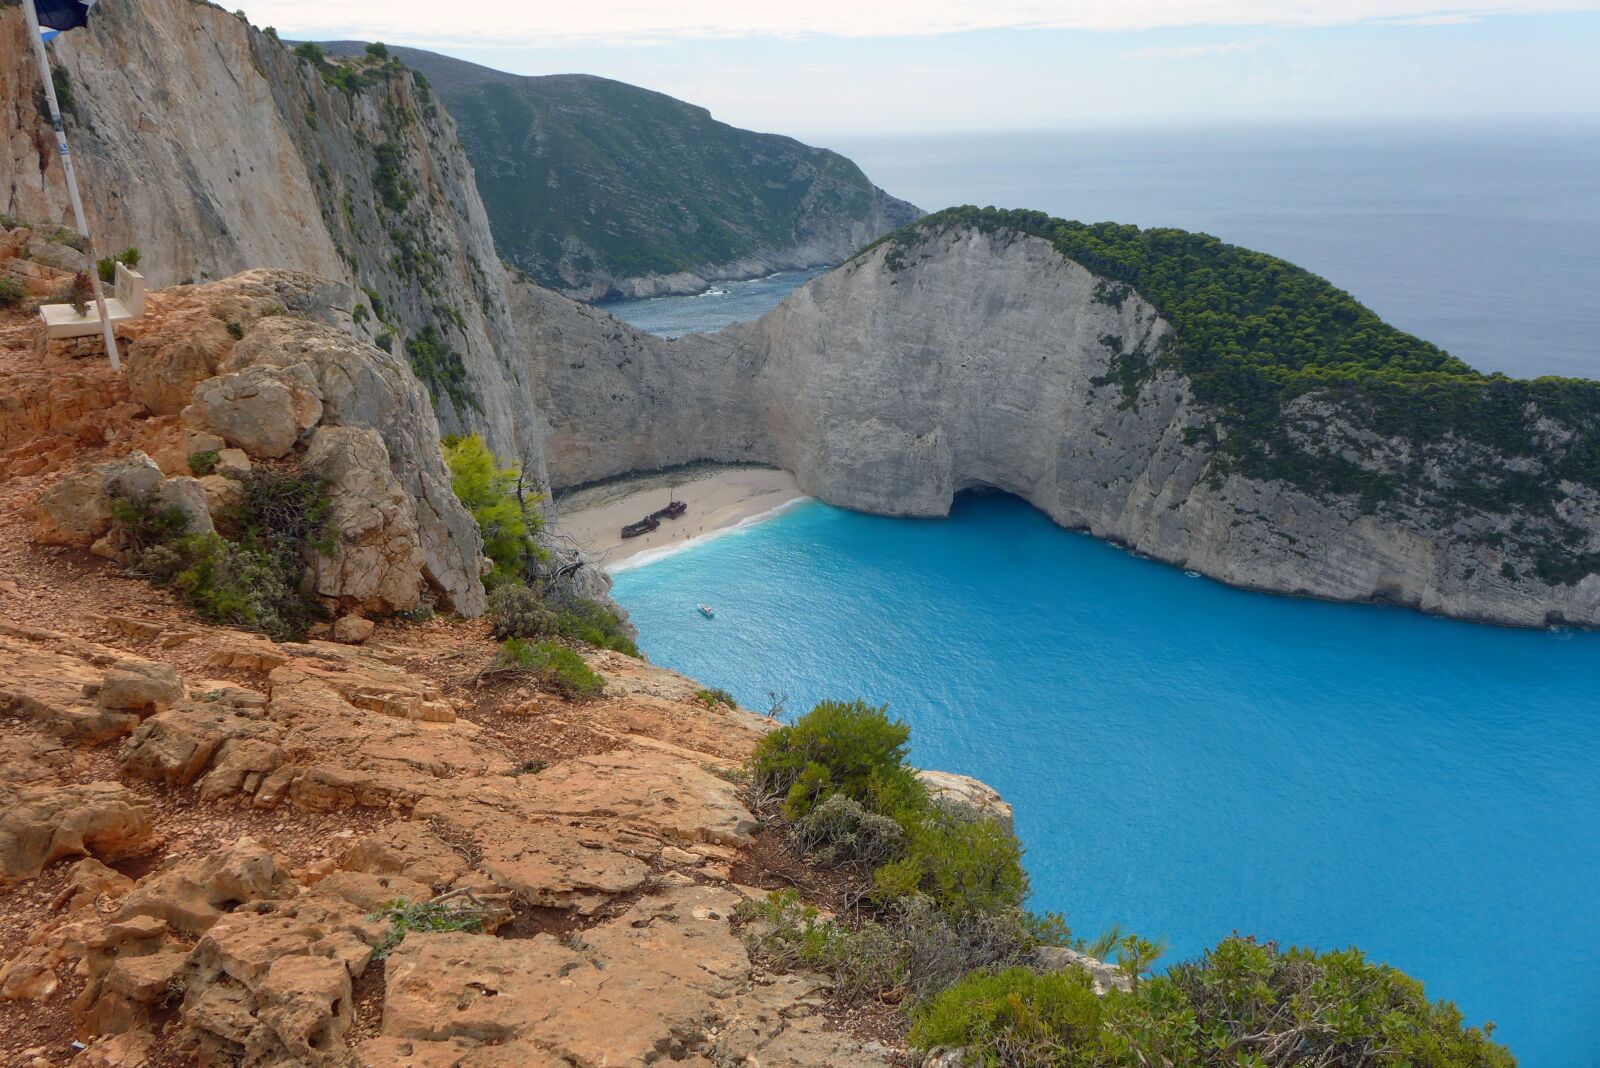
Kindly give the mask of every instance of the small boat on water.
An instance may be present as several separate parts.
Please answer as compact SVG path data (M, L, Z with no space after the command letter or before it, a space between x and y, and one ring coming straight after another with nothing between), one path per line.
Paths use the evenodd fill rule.
M1186 577L1193 578L1198 578L1202 577L1200 572L1193 570L1186 570L1184 573Z
M708 618L714 618L715 611L713 607L707 604L702 603L697 606L701 614Z

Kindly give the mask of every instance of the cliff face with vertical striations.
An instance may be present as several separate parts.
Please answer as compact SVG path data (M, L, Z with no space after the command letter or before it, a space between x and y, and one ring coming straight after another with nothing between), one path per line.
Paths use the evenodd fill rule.
M458 124L502 257L543 285L586 300L699 292L711 281L760 277L776 271L838 263L872 239L918 218L920 210L873 185L857 165L840 154L783 136L743 130L715 120L706 109L636 86L582 74L518 76L418 49L395 48L392 52L430 81ZM328 49L359 55L362 44L341 41Z
M1600 577L1587 563L1600 548L1600 490L1560 471L1584 452L1599 413L1530 406L1522 419L1536 443L1532 456L1501 452L1449 433L1432 440L1375 430L1359 396L1315 389L1289 400L1281 417L1304 462L1339 459L1399 487L1381 499L1245 470L1213 443L1229 431L1179 366L1156 357L1178 340L1172 321L1135 290L1107 297L1107 281L1033 235L955 226L931 229L908 248L886 243L805 286L764 318L714 334L667 341L640 335L607 316L531 289L515 296L551 428L548 467L557 486L700 459L770 463L794 471L803 489L831 503L881 514L939 516L965 487L996 487L1022 496L1058 522L1242 587L1344 600L1383 600L1459 617L1519 625L1600 624ZM1542 494L1540 506L1474 502L1470 491L1497 478L1526 482ZM1575 575L1542 578L1541 554L1549 551Z
M542 473L541 422L525 393L499 262L471 170L448 113L399 65L371 61L348 73L305 57L218 7L182 0L123 0L101 6L88 27L62 36L52 45L53 60L73 88L65 119L93 227L102 252L136 245L152 285L220 278L248 268L283 267L350 284L358 290L353 328L408 358L432 394L443 430L480 429L498 453L520 457L530 471ZM0 210L31 220L69 219L62 174L36 101L37 72L20 10L0 8Z

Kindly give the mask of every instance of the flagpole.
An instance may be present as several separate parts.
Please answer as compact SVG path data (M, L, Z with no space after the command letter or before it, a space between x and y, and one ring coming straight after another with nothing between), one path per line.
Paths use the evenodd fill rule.
M97 250L86 222L71 155L66 138L50 66L33 0L22 0L40 68L40 72L66 180L77 229L85 242L86 272L90 278L103 332L106 350L113 370L120 374L120 360L97 266Z

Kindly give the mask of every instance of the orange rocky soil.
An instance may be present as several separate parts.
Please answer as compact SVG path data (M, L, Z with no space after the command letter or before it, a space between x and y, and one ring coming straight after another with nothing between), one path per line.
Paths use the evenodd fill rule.
M35 352L28 319L0 317L0 1065L134 1067L142 1065L615 1066L673 1061L705 1065L889 1065L902 1054L831 1016L818 983L753 965L731 916L761 876L759 827L735 772L766 725L749 713L697 704L694 681L611 652L586 654L608 683L603 698L572 704L515 681L480 676L495 649L483 621L379 622L365 644L281 643L200 621L166 592L126 574L103 542L41 546L36 500L92 464L185 448L175 400L154 412L149 397L206 382L231 340L201 321L214 351L162 352L198 365L189 384L131 359L127 377L114 379L103 362ZM433 901L483 917L481 931L411 932L394 946L385 905ZM159 298L149 331L170 328ZM442 566L435 587L461 578Z

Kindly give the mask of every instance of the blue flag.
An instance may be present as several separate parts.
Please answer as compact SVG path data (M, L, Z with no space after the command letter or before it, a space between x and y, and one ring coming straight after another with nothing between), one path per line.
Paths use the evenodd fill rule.
M45 41L53 38L57 33L86 25L89 15L97 0L32 0L41 28L41 33Z

